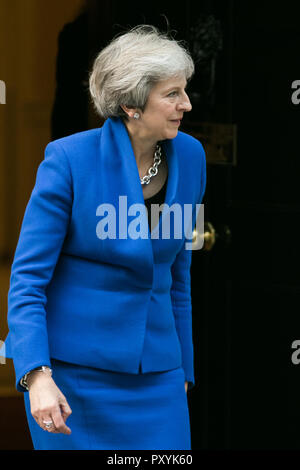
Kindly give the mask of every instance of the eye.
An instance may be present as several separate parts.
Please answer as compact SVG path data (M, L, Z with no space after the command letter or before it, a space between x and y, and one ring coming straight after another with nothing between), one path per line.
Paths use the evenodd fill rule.
M167 95L170 97L173 97L179 94L179 92L177 91L173 91ZM187 93L189 87L187 85L186 88L184 90L185 93Z

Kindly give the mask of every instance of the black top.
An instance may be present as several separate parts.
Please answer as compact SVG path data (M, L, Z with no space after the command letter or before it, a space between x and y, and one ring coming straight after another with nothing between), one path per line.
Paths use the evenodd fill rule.
M151 222L151 204L157 204L161 205L165 202L165 198L167 185L168 176L162 188L155 194L149 198L148 198L144 200L148 211L148 221L150 229L150 231L152 231ZM161 216L161 211L159 214L159 219Z

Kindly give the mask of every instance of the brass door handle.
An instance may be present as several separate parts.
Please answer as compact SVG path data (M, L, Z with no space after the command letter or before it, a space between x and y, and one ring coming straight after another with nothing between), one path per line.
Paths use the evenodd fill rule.
M210 222L205 222L204 225L204 247L203 247L205 251L210 251L214 245L216 241L216 232L213 226Z
M210 222L204 222L204 233L201 233L195 229L194 228L192 242L194 246L194 250L196 247L201 245L203 250L207 251L211 250L216 240L216 234L215 230L213 226Z
M217 233L212 223L208 222L204 222L204 233L199 233L196 229L193 231L193 235L192 242L196 244L195 246L201 242L202 244L202 249L205 251L210 251L213 247L217 239L221 239L223 241L228 245L231 240L231 231L227 225L222 225L220 228L220 233Z

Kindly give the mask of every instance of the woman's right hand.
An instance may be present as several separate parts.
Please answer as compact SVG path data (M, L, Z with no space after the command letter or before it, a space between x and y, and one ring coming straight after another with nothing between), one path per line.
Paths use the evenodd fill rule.
M71 429L65 424L66 420L70 415L72 411L65 397L56 385L52 377L38 371L32 371L27 380L29 391L31 414L42 429L54 433L58 433L71 434ZM43 422L44 421L52 421L52 426L47 428Z

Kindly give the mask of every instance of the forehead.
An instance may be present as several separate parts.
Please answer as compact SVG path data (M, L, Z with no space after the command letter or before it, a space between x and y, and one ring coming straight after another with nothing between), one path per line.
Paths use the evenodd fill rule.
M162 91L167 90L171 88L176 88L185 87L187 83L185 76L180 76L182 77L174 77L163 80L157 82L153 88L157 91Z

